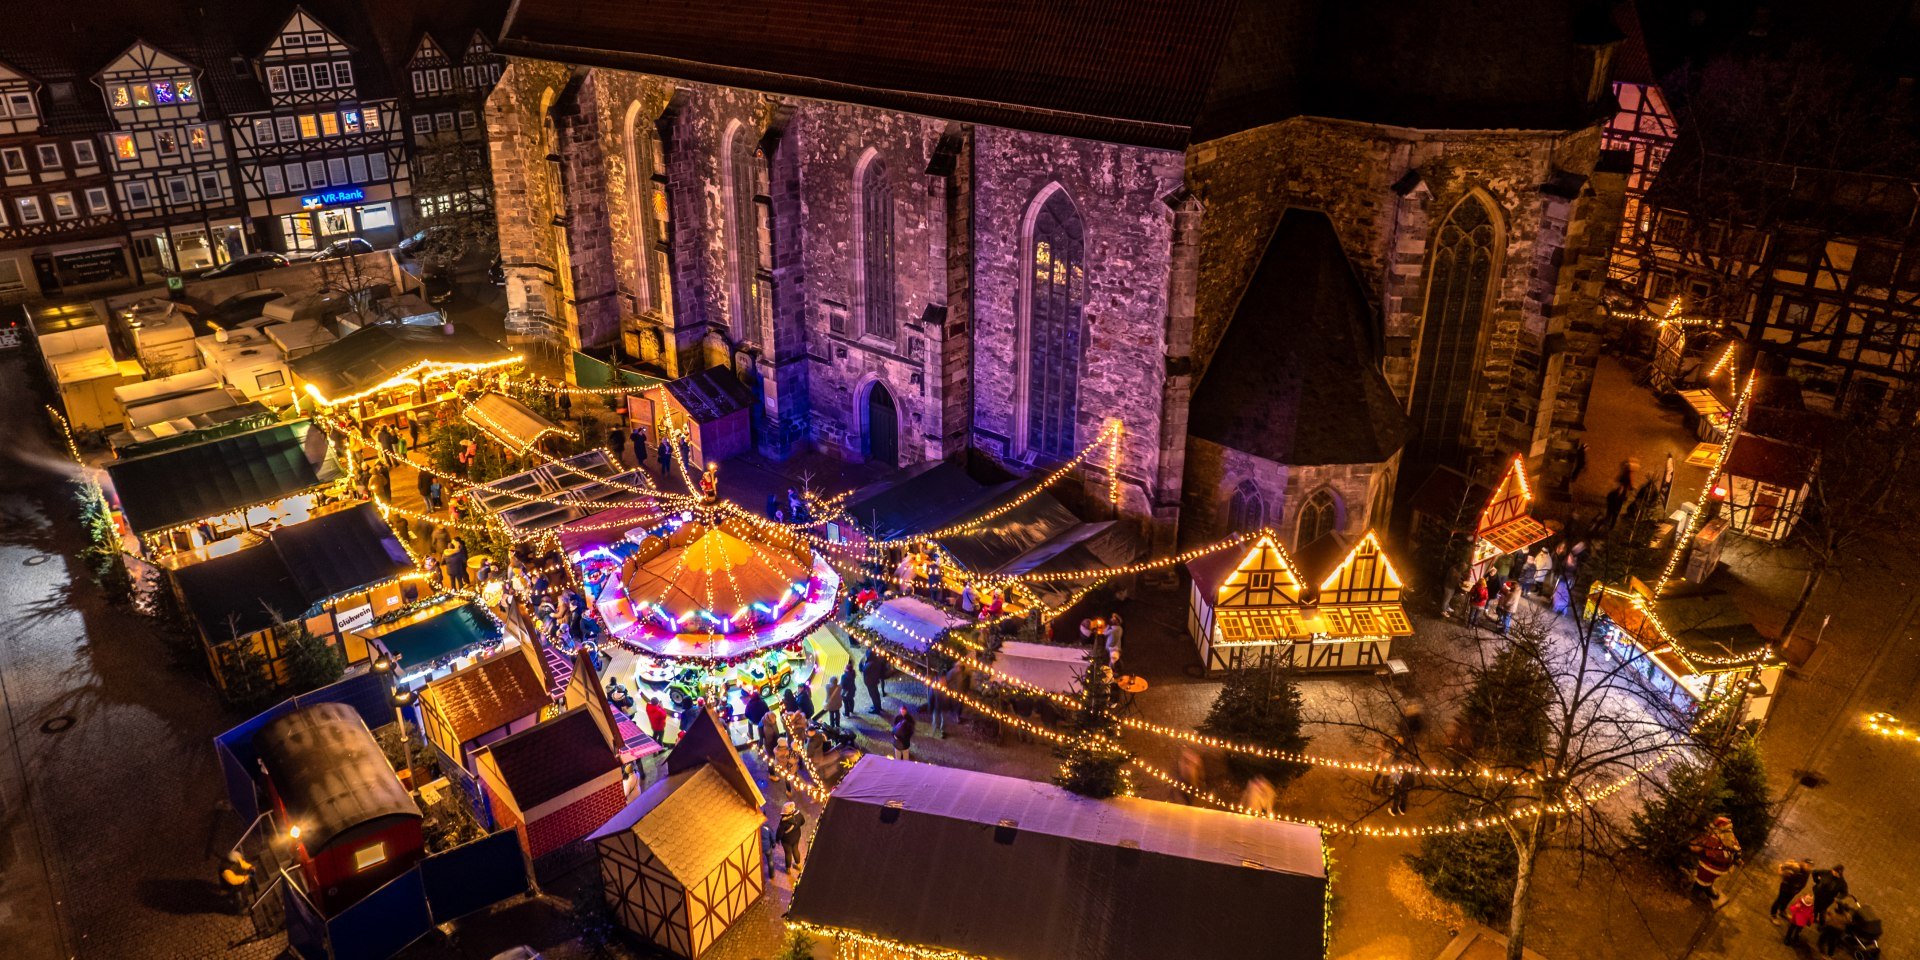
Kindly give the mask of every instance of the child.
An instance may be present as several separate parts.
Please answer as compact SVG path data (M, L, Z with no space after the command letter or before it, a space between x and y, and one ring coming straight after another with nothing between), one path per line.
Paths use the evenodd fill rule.
M1813 924L1814 917L1813 898L1812 892L1804 893L1792 903L1786 911L1788 923L1783 942L1790 945L1797 944L1802 930Z

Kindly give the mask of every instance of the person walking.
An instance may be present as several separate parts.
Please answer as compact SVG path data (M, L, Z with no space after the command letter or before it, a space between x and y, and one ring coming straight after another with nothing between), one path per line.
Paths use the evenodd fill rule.
M916 729L916 722L905 704L900 704L892 723L892 735L896 758L910 761L912 742Z
M1813 894L1809 891L1796 898L1785 911L1786 929L1783 942L1789 945L1796 945L1800 939L1801 932L1814 923L1816 917L1813 906Z
M795 877L802 866L802 846L807 819L792 800L783 804L775 835L785 858L786 870L790 877Z
M1389 781L1389 800L1387 808L1389 814L1393 816L1404 816L1407 811L1414 774L1408 770L1403 768L1395 771Z
M869 712L875 715L884 716L882 698L884 682L890 674L890 668L885 659L869 648L864 655L861 665L861 672L869 697L870 704Z
M625 452L628 435L617 424L609 428L607 436L608 445L613 451L616 462L624 463Z
M1843 895L1835 900L1819 918L1820 928L1816 947L1823 956L1832 957L1843 941L1844 934L1851 925L1858 911L1859 903L1854 897Z
M1123 629L1121 615L1116 612L1108 616L1104 640L1107 662L1116 675L1120 674L1120 661L1122 650L1122 639Z
M1844 872L1844 865L1837 864L1831 868L1812 871L1811 879L1813 899L1813 909L1815 917L1824 917L1829 906L1840 897L1848 895L1849 891Z
M950 693L962 696L972 693L973 673L965 660L957 659L944 678L944 684ZM964 703L956 696L942 697L942 706L951 705L953 712L953 723L959 723L964 713Z
M1775 924L1779 925L1785 920L1787 908L1800 894L1810 881L1814 867L1810 860L1802 858L1785 860L1777 864L1776 871L1779 878L1777 894L1770 907L1769 914Z
M840 677L836 676L828 678L824 699L824 710L829 721L836 731L842 728L841 718L843 707L843 696Z

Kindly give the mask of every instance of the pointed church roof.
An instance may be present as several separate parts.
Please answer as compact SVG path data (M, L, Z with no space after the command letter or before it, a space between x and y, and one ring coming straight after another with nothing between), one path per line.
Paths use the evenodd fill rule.
M1292 209L1282 216L1192 400L1189 434L1277 463L1297 466L1376 463L1392 457L1404 443L1408 419L1379 369L1373 309L1329 219L1322 212Z

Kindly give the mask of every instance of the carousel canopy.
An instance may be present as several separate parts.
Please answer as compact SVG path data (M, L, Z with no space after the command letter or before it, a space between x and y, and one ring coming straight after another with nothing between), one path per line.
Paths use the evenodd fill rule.
M710 527L690 523L666 538L646 538L640 551L625 565L621 576L629 598L634 604L655 603L676 619L706 611L722 616L758 603L774 607L811 575L811 562L795 551L758 538L736 521ZM706 624L694 624L703 631Z
M478 397L463 413L463 418L515 453L525 453L547 435L572 436L569 432L538 414L518 399L503 394L490 392Z

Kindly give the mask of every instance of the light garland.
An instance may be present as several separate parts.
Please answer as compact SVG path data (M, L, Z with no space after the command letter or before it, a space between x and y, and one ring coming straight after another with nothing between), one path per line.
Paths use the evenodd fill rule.
M1730 342L1719 358L1706 375L1709 379L1716 376L1724 369L1730 369L1736 354L1738 342Z
M329 398L323 395L318 386L310 382L304 384L305 391L322 407L332 407L353 403L382 392L408 385L421 386L425 380L454 374L477 373L522 363L520 355L513 354L500 359L470 363L451 363L426 360L417 362L379 384L356 393L336 398Z
M1869 731L1888 738L1909 742L1920 742L1920 732L1907 727L1899 717L1887 712L1876 712L1868 715L1866 719L1866 726Z
M513 431L480 408L477 401L467 405L462 411L462 416L482 427L484 432L503 446L510 446L505 438L513 436ZM514 450L515 454L526 455L544 436L553 435L572 440L579 440L578 435L550 423L536 431L533 437L527 439Z
M1715 462L1694 502L1694 508L1676 533L1675 543L1653 588L1654 597L1658 597L1668 585L1706 510L1707 502L1724 470L1747 414L1751 398L1760 373L1756 367L1749 375L1726 425L1727 441L1720 446Z
M997 575L979 578L984 582L995 584L1022 584L1055 583L1092 578L1108 578L1131 575L1174 566L1267 536L1275 535L1269 527L1258 530L1236 534L1210 544L1165 557L1117 567L1030 574Z
M1108 500L1113 506L1118 507L1121 501L1121 471L1123 451L1122 441L1124 432L1124 423L1115 418L1110 424L1111 439L1108 454Z
M1745 654L1727 656L1699 653L1687 650L1678 638L1667 629L1647 600L1633 592L1599 584L1601 594L1622 598L1640 614L1644 622L1650 623L1665 646L1660 649L1670 649L1697 672L1713 672L1697 670L1700 665L1727 666L1746 666L1766 663L1771 657L1771 651L1764 649Z
M790 928L832 939L836 945L837 955L865 957L869 948L876 957L908 957L914 960L993 960L984 956L941 948L934 948L911 944L885 937L844 928L819 925L787 916L784 921ZM844 949L847 942L855 945L857 951Z

